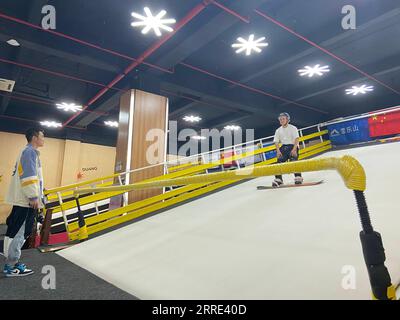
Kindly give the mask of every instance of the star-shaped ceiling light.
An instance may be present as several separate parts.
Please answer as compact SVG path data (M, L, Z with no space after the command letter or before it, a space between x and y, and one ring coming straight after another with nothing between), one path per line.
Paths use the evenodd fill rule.
M195 140L203 140L208 139L204 136L202 136L196 135L191 137Z
M75 113L82 110L82 106L76 105L73 103L68 104L68 103L63 102L63 103L56 104L57 108L60 109L61 109L67 112L71 112Z
M9 45L16 47L19 47L20 45L20 44L17 40L13 39L8 39L10 40L6 41Z
M241 53L245 51L246 55L248 56L254 51L258 53L260 53L262 50L259 48L268 46L268 43L264 42L263 41L267 38L263 37L259 38L256 40L253 39L255 38L254 34L251 34L247 40L241 37L237 38L238 43L231 44L233 48L238 48L236 51L237 54Z
M365 85L363 85L359 87L355 86L351 86L353 87L349 89L346 89L346 94L348 95L353 94L351 95L365 94L368 92L374 91L373 90L374 86L368 86L364 84Z
M182 119L185 121L190 122L198 122L202 120L200 117L191 115L190 116L186 116Z
M111 127L119 127L119 123L116 121L104 121L104 124Z
M234 131L238 131L240 128L240 126L234 125L228 125L224 127L224 129Z
M311 78L312 77L315 75L321 76L325 73L329 72L330 71L329 66L320 66L320 64L318 64L313 67L307 66L304 67L304 69L299 69L298 71L301 77L302 76L307 76Z
M54 121L43 121L39 123L43 126L45 126L51 128L57 128L62 127L62 124Z
M160 11L155 17L149 8L145 6L144 11L147 16L144 16L135 12L130 13L132 16L140 21L135 21L131 23L131 27L143 27L142 34L146 34L152 29L158 37L162 35L160 28L161 29L169 32L173 32L173 28L167 25L170 24L175 24L177 20L173 19L162 19L168 13L164 10Z

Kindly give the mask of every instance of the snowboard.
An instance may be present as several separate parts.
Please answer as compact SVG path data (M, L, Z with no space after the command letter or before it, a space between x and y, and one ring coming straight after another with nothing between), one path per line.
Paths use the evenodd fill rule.
M65 245L60 245L44 246L38 247L38 250L43 253L54 252L64 249L68 248L74 245L75 244L67 244Z
M321 180L320 181L312 182L305 182L301 184L298 185L294 184L284 184L278 187L266 186L257 186L257 190L264 190L275 189L279 189L277 190L284 188L300 187L313 186L321 184L325 181Z

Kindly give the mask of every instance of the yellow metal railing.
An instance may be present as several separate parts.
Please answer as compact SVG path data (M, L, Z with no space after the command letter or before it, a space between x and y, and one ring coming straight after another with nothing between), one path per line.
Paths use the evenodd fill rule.
M211 184L205 183L194 186L180 188L165 192L164 194L127 205L122 208L105 212L86 218L87 230L89 235L108 228L115 225L146 214L195 197L233 183L232 181L226 181ZM96 193L94 194L92 189L87 189L89 186L97 188L112 186L114 179L122 174L115 174L109 176L66 186L47 190L48 199L59 200L57 205L52 207L52 213L62 212L66 229L70 240L76 240L78 237L77 229L78 223L69 221L66 214L67 210L76 210L77 206L75 198L73 196L75 190L82 189L90 190L86 196L79 199L80 205L87 205L108 199L112 197L124 194L127 191L117 191ZM218 166L239 161L251 157L258 156L266 152L275 150L275 145L269 146L238 154L210 163L200 164L188 167L187 164L175 166L179 170L160 176L142 181L143 183L183 177L195 177L199 174L205 173L209 169ZM329 140L301 149L299 153L299 159L303 159L327 151L332 147ZM301 137L302 141L312 139L327 134L327 131L322 131ZM275 157L256 164L256 167L267 164L271 164L277 161ZM103 181L108 179L113 179L107 183Z
M109 211L100 215L91 217L85 219L87 224L87 230L89 235L94 233L152 212L198 196L228 185L234 183L233 181L224 181L212 184L205 182L198 184L187 186L167 192L161 195L130 204L121 208ZM328 150L331 148L330 140L301 150L299 157L301 159L315 155ZM195 178L199 175L193 175L193 169L183 175L170 174L154 179L149 179L140 183L155 183L171 179L178 179ZM78 222L70 224L68 230L70 233L70 239L74 240L78 239ZM276 163L277 158L272 158L254 165L255 168L265 165ZM105 192L99 192L103 188L97 188L93 189L80 189L80 193L85 190L91 193L97 191L95 196L105 198L101 195ZM106 191L107 195L111 192L117 194L121 194L127 191L122 188L121 190ZM239 170L229 172L232 174L246 170L246 167ZM218 164L222 164L222 161L206 165L212 167ZM263 149L273 150L272 146ZM84 197L81 204L86 204ZM249 153L245 155L247 157L254 153ZM196 190L199 192L194 192Z
M45 190L45 194L48 198L52 196L55 200L55 195L59 192L65 192L61 195L66 196L71 195L72 191L79 187L96 184L101 184L104 180L108 180L113 179L125 174L127 173L119 173L103 177L94 179L77 183L59 187ZM195 171L194 168L189 168L193 173L208 169L221 164L230 162L236 160L238 160L255 155L261 154L275 149L275 145L272 145L267 147L258 149L254 151L239 155L234 156L217 161L210 164L200 164L200 166L205 166L200 169L198 164ZM300 142L312 139L323 135L328 134L328 129L323 131L317 132L306 136L300 137ZM172 167L169 168L169 171L175 171L190 165L190 162L184 164ZM65 191L69 191L68 193Z
M296 172L306 172L315 171L336 170L340 174L348 188L353 190L364 191L366 186L366 179L364 170L357 160L349 156L345 156L341 158L325 158L313 160L306 160L277 164L257 166L234 171L205 174L191 177L183 177L171 179L165 179L157 181L140 182L129 185L84 189L79 189L75 191L75 195L92 192L112 192L140 190L150 188L159 188L169 186L176 186L196 184L206 184L223 181L232 180L240 180L268 176L288 174Z

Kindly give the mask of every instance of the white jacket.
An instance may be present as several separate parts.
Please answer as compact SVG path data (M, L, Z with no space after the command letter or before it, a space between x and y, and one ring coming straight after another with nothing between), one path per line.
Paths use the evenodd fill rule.
M43 196L43 178L42 169L39 157L40 153L32 147L32 145L28 144L18 157L14 170L6 199L7 204L23 207L29 207L29 200L39 199L39 206L41 209L44 205Z

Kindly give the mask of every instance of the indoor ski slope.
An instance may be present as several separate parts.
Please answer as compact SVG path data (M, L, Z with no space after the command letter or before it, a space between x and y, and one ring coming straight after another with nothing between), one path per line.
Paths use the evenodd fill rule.
M259 178L178 207L60 252L60 255L124 290L142 299L370 299L370 286L359 239L360 225L356 206L352 191L345 188L340 176L335 171L304 173L305 181L326 180L321 186L257 191L256 185L270 185L272 177ZM368 203L374 228L382 234L387 258L386 264L395 283L400 280L400 187L400 142L327 153L320 157L352 155L360 161L366 170L367 178L366 198ZM345 266L353 266L356 273L356 289L342 289L342 279L348 272ZM293 176L284 176L286 181L293 181Z

